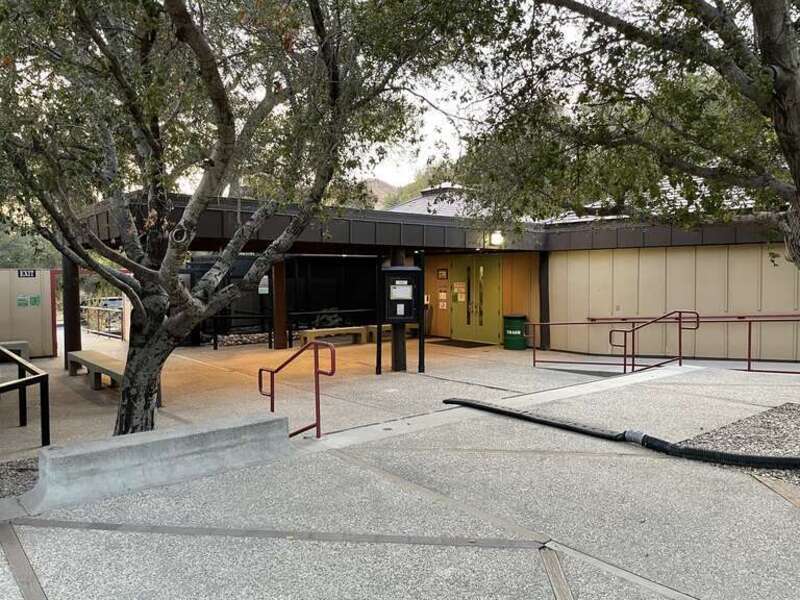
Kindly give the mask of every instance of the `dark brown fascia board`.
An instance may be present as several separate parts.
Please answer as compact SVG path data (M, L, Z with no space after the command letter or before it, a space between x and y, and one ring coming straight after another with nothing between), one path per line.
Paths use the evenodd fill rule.
M544 251L602 249L755 243L776 241L768 227L755 225L751 222L733 222L709 225L690 230L662 224L613 221L600 223L540 224L525 224L521 234L509 235L507 243L502 250L515 251ZM444 243L430 247L439 251L476 250L476 240L482 236L482 231L467 219L433 214L420 214L378 210L346 208L331 208L328 219L368 223L379 223L446 228L456 235L444 235ZM260 204L254 199L226 198L213 199L206 210L229 212L253 212ZM87 218L109 212L109 203L102 201L90 206L85 213ZM178 210L187 204L189 195L171 194L174 205ZM298 212L290 206L278 212L276 216L290 217ZM131 199L134 209L141 194L133 191ZM464 239L463 243L448 243L448 239ZM414 247L428 247L425 243ZM490 247L485 250L501 250ZM321 239L320 243L328 243Z
M482 237L482 233L467 219L432 214L426 215L389 211L332 207L327 215L327 220L342 220L353 222L393 224L397 225L445 228L453 233L449 237L445 232L443 244L431 248L446 250L475 250L474 238ZM509 242L507 250L539 250L544 247L546 234L542 226L526 228L521 236L514 236ZM251 213L260 205L258 201L251 199L218 198L209 203L206 211L238 212ZM97 217L107 214L111 207L105 200L90 206L85 213L86 218ZM180 194L170 194L175 209L182 209L188 202L189 196ZM276 217L291 217L298 211L289 206L277 212ZM139 200L140 194L133 192L130 199L132 208L136 213L136 206L144 204ZM457 243L448 243L448 239L465 241ZM426 247L424 240L422 244L413 247ZM324 244L326 240L318 240Z
M585 224L553 225L548 227L544 249L549 251L562 250L575 250L688 246L728 245L773 242L777 240L770 226L735 220L730 222L705 225L691 229L655 223L640 223L622 222Z

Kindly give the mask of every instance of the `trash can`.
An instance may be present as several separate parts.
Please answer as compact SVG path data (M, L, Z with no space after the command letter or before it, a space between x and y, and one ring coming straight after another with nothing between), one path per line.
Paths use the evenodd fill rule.
M527 346L525 335L525 325L528 316L519 314L512 314L510 315L504 315L504 348L511 350L525 350Z

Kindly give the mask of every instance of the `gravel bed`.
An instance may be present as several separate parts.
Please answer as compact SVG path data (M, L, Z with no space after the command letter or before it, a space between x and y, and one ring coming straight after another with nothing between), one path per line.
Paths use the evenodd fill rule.
M0 498L10 496L14 496L22 494L32 488L36 482L38 477L38 458L37 457L5 462L0 462Z
M679 445L740 453L783 456L800 456L800 403L786 403L779 406L732 423L720 428L683 441ZM800 487L800 470L776 470L741 468L747 471L776 478Z
M221 346L231 346L267 343L269 338L269 333L240 333L238 334L219 335L218 341Z

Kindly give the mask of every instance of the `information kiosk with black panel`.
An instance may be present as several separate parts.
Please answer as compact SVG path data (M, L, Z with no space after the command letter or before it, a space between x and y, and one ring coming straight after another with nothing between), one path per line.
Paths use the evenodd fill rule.
M419 360L418 361L418 372L422 373L425 369L425 309L423 268L415 266L379 266L378 305L376 345L376 374L382 374L381 358L382 324L398 325L417 322ZM397 362L403 366L399 370L405 370L405 332L393 326L392 339L393 367L397 356L401 358Z
M389 323L414 323L419 321L419 302L421 279L421 270L417 267L394 266L383 268L384 280L384 322Z

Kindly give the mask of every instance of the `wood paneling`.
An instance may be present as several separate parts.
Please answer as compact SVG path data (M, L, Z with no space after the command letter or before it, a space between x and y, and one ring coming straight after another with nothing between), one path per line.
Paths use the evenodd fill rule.
M526 315L528 321L540 321L539 300L539 280L538 276L539 262L539 254L534 252L521 252L502 254L502 276L503 314L521 314Z
M720 315L728 313L728 246L710 246L696 248L696 300L695 309L702 315ZM727 325L718 323L705 323L695 336L695 355L703 357L727 357Z
M608 249L589 252L589 311L588 316L605 316L613 314L613 252ZM605 354L611 351L608 341L609 330L613 327L610 325L595 325L589 327L589 353Z
M694 309L696 302L695 288L696 276L696 256L695 247L676 247L667 249L666 276L666 312L681 309ZM675 327L669 327L666 332L667 348L667 355L673 355L677 353L678 342L677 333ZM695 333L686 331L683 336L683 351L685 356L693 356L695 345Z
M427 255L425 261L425 294L429 296L431 316L431 327L429 335L441 337L450 337L451 332L450 323L450 308L449 304L451 300L449 292L449 257L445 255ZM447 269L448 278L440 280L436 277L440 269ZM440 300L440 293L444 295L445 300ZM444 302L444 307L440 309L440 302Z
M640 250L639 259L638 296L639 315L647 316L660 316L666 312L666 248L649 248ZM664 355L666 350L666 325L655 325L643 328L637 337L637 351L644 355Z
M572 316L581 314L586 315L589 311L589 251L570 251L568 255L568 282L569 292L567 296L567 309L570 321ZM578 352L589 352L589 325L576 325L567 327L569 347Z
M629 316L654 317L676 309L696 310L702 315L713 315L794 313L800 310L800 276L796 267L784 259L782 246L770 248L767 244L732 245L552 252L550 258L550 291L551 321L583 321L588 317ZM683 332L684 355L714 358L745 358L747 329L745 325L705 323L697 333ZM753 325L753 356L758 359L797 360L800 355L800 332L794 323ZM584 333L586 326L552 327L552 348L580 352L608 353L607 326L591 326L587 340ZM641 332L637 339L638 351L643 354L672 355L677 354L677 334L675 326L655 326Z
M570 317L568 310L568 297L569 293L568 278L568 251L559 251L550 253L549 265L550 322L568 321ZM567 328L563 326L552 326L550 330L551 347L555 349L570 349L568 342Z
M756 314L761 310L762 268L761 256L762 250L761 246L753 245L730 246L728 257L728 309L733 314ZM728 358L746 358L747 326L742 324L727 324L728 344ZM753 325L753 350L757 357L759 350L759 337L760 325Z
M767 314L792 312L797 310L797 282L798 272L796 267L784 258L782 245L770 248L764 247L761 258L762 270L761 304L763 312ZM782 360L796 360L796 324L766 323L760 326L760 343L761 357Z

